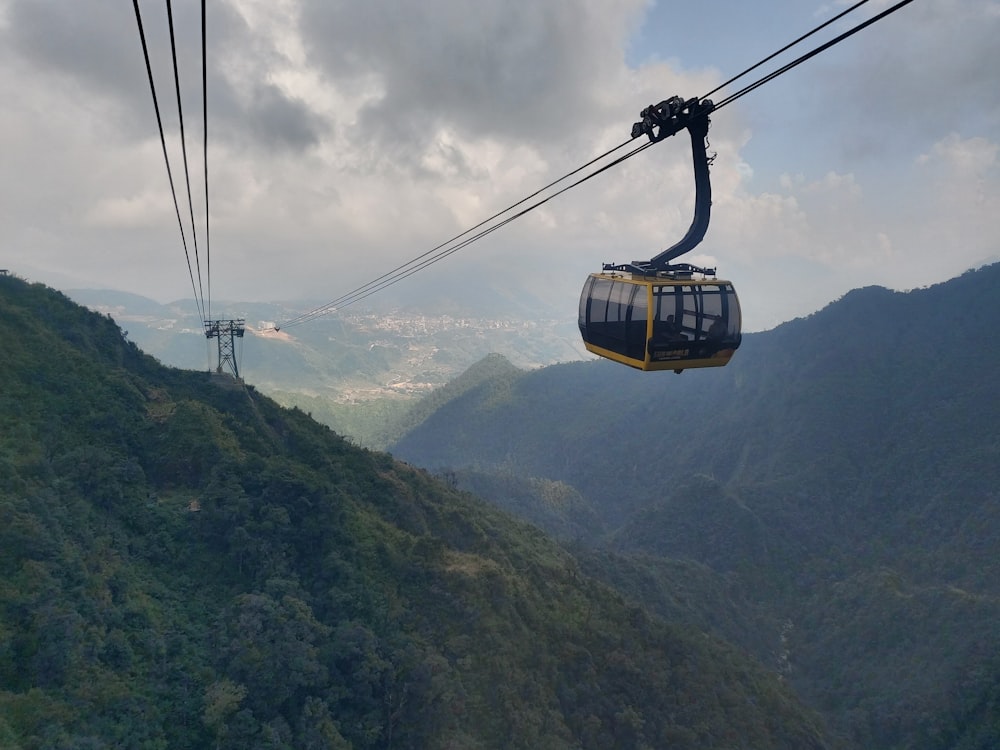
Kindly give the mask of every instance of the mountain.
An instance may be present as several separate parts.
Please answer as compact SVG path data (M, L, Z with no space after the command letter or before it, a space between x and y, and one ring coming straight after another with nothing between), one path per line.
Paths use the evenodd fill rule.
M600 520L589 528L600 540L575 549L583 567L657 613L704 627L738 644L784 675L802 698L820 711L852 748L998 747L1000 672L991 654L1000 653L1000 514L1000 399L995 388L1000 352L990 332L1000 329L1000 267L995 264L928 288L901 293L875 287L856 290L815 314L745 338L731 365L716 370L652 376L603 361L557 365L503 379L503 394L487 382L450 400L390 447L393 455L419 466L460 477L465 470L564 484ZM702 584L678 607L677 570L693 572ZM523 514L558 535L567 519ZM501 484L495 494L481 482L483 496L515 510Z
M273 327L321 305L312 302L276 303L212 301L211 318L245 318L247 335L238 344L241 370L265 392L280 392L283 400L302 396L314 399L318 405L418 397L460 375L466 368L492 352L499 352L521 367L531 367L579 358L582 350L573 320L555 314L547 307L513 291L492 292L476 287L478 306L453 293L441 293L432 304L419 309L405 303L406 297L395 295L374 307L352 307L310 320L307 326L286 326L276 332ZM109 290L70 290L69 297L103 314L110 314L142 349L168 365L206 370L215 368L214 351L205 341L203 326L194 302L189 299L164 305L142 297Z
M447 282L432 303L417 307L401 292L373 300L371 307L352 307L277 331L272 327L323 305L318 301L276 303L213 301L210 313L213 318L245 318L245 337L236 340L236 361L241 374L282 405L300 408L363 447L383 449L411 426L411 406L420 409L419 398L451 382L482 358L495 352L519 366L527 368L581 358L583 351L574 320L552 312L551 306L517 290L484 288ZM218 365L215 343L205 340L203 324L192 299L163 304L139 296L110 290L69 290L70 298L114 319L143 350L171 366L208 371Z
M538 530L385 454L356 448L299 410L287 410L232 377L167 368L140 350L109 317L86 311L56 291L0 276L0 746L14 750L53 748L719 748L828 748L818 717L801 706L777 676L720 639L653 615L587 574L573 556Z

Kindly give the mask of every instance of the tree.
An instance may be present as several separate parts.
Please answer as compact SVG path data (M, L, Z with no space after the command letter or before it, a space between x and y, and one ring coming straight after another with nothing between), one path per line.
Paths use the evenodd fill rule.
M215 733L217 750L222 747L222 744L228 733L228 721L239 709L247 693L247 688L243 685L235 683L227 679L223 679L208 686L205 692L203 722Z

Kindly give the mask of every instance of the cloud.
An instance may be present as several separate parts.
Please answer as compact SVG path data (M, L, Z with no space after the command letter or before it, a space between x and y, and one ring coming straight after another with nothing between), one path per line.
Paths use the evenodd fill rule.
M1000 162L998 158L999 143L983 138L963 138L956 133L952 133L933 144L928 152L920 155L910 169L912 184L923 186L923 190L916 191L905 216L933 217L933 221L906 221L901 215L899 223L901 242L911 249L910 257L916 256L932 270L950 269L956 272L997 259L1000 254ZM930 283L925 277L919 283Z
M818 179L786 174L780 194L757 194L740 188L728 196L724 205L718 206L711 244L728 248L727 256L735 262L731 275L740 279L747 324L754 329L770 327L793 314L804 315L855 287L876 284L896 289L918 288L955 276L967 269L1000 260L1000 174L997 142L982 138L963 138L952 132L887 175L877 170L863 175L829 173Z
M795 107L788 109L792 126L810 133L821 147L850 167L859 162L905 158L907 145L915 140L939 139L954 129L966 135L987 135L1000 129L1000 89L997 85L997 72L1000 68L1000 46L994 42L1000 33L1000 4L994 0L934 0L910 3L787 74L785 83L796 86ZM895 4L886 0L879 0L838 22L837 34Z
M650 9L643 0L518 4L489 0L476 3L301 0L236 0L209 4L209 150L214 286L222 296L265 299L307 297L332 299L454 236L627 139L641 107L672 95L706 92L722 81L719 71L686 63L681 49L666 63L653 54L625 60L632 34ZM937 281L997 255L998 180L998 2L922 0L712 116L713 217L699 252L739 285L750 327L765 327L815 308L858 285L916 286ZM6 264L74 274L88 284L124 288L165 300L191 293L133 13L117 1L7 0L0 15L0 94L7 103L0 127L4 158L0 179L0 221L5 228ZM573 313L583 277L603 262L647 259L680 238L692 219L694 188L688 141L683 135L665 141L568 192L404 284L411 290L446 286L458 277L534 293ZM174 3L196 220L203 227L201 183L200 21L194 3ZM172 74L163 3L143 0L142 8L172 160L180 159ZM721 12L718 35L696 45L702 50L755 30L729 27ZM183 168L174 160L174 180L183 191Z
M620 73L622 48L645 3L635 0L582 4L568 0L521 4L484 0L473 8L450 0L402 4L388 0L375 0L362 4L305 0L300 15L302 39L311 56L332 84L377 91L356 113L355 141L375 141L398 159L406 159L408 153L419 152L441 131L453 131L463 138L528 141L550 143L571 134L583 122L606 118L608 102L600 93Z
M37 84L62 87L71 82L78 96L89 98L92 107L101 109L107 135L116 139L146 138L155 133L152 102L135 13L118 0L100 0L68 4L59 0L8 0L6 9L7 25L1 38L21 64L28 65ZM272 149L276 147L307 148L319 142L321 125L305 101L289 93L271 78L287 63L281 49L274 46L273 31L256 32L248 26L237 5L209 3L206 23L208 31L207 82L211 126L242 148ZM200 11L197 3L173 3L174 40L186 130L196 144L201 137L202 107L202 60ZM176 128L178 119L168 20L163 3L144 1L139 4L159 107L167 130Z
M64 74L72 77L93 95L121 96L122 92L140 86L146 77L141 65L135 65L138 39L134 17L121 3L110 0L95 0L86 4L68 4L51 0L8 0L5 9L4 44L41 72Z

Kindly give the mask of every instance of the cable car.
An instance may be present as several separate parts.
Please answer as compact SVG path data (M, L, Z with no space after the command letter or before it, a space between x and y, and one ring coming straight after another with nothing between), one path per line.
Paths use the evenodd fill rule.
M735 289L730 281L714 279L715 269L671 262L697 245L703 238L710 220L711 192L706 140L713 103L706 99L684 100L676 96L641 111L642 121L632 126L633 138L645 133L653 143L687 128L691 138L696 187L695 216L685 236L677 243L650 260L619 264L604 264L603 271L589 275L580 297L579 326L586 349L594 354L645 371L675 370L678 374L685 369L725 366L741 343L741 311Z
M587 350L600 356L646 371L673 370L722 366L727 364L740 343L740 309L735 289L729 281L708 279L648 277L611 272L591 274L584 287L580 302L579 325Z

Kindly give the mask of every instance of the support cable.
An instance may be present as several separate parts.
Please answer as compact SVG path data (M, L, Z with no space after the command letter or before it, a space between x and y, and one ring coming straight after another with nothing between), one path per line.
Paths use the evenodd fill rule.
M157 98L152 70L138 0L133 0L134 8L153 102L167 174L181 236L183 248L198 312L203 321L206 317L204 310L199 301L198 287L195 283L181 215L167 149L162 120Z
M275 330L302 324L340 308L348 306L393 285L414 274L440 261L543 205L554 198L632 157L655 144L647 142L546 197L530 205L455 245L450 245L454 240L462 237L478 227L522 204L545 190L622 147L618 146L531 195L458 236L434 249L441 250L432 256L430 251L389 273L326 304L277 326Z
M341 304L344 299L363 292L398 274L427 257L447 247L456 241L532 199L563 181L569 178L631 143L635 139L630 138L561 177L551 182L520 200L446 241L360 287L326 304L283 323L279 328L299 323L304 319L311 319L322 314ZM477 238L486 233L480 233Z
M914 1L912 0L902 0L884 11L861 23L767 75L722 100L714 108L717 110L729 104L790 70L878 21Z
M207 272L208 301L206 319L211 319L211 274L210 251L210 222L209 199L208 164L207 150L208 146L207 88L207 55L206 12L206 0L201 0L201 9L202 52L203 120L203 152L205 207L205 249Z
M822 24L809 31L770 55L733 77L721 84L711 91L701 97L703 99L707 98L766 63L793 47L824 28L840 19L868 2L868 0L859 0L861 1L843 11Z
M207 320L204 310L204 297L198 250L197 236L193 208L193 204L186 148L186 143L178 68L171 0L166 0L166 4L172 57L179 122L181 146L190 216L198 280L198 290L203 322Z

